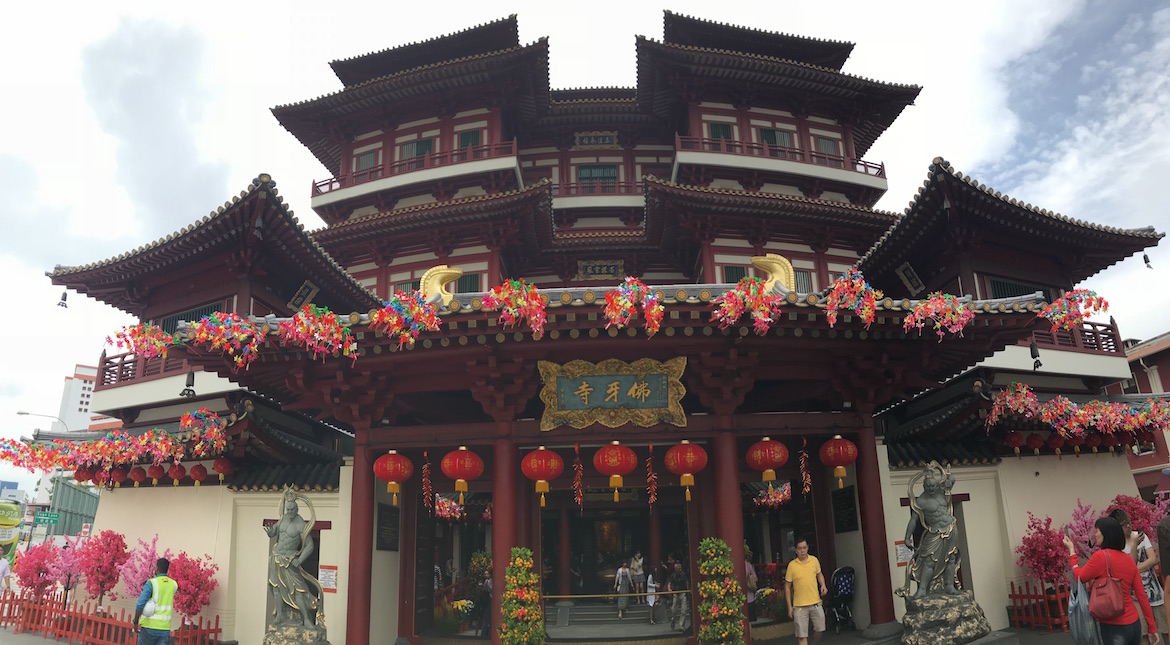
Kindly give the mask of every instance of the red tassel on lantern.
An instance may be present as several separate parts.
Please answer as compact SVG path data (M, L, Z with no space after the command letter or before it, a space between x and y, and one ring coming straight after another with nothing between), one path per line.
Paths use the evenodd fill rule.
M1065 441L1066 445L1073 448L1076 458L1079 458L1080 451L1080 447L1084 442L1084 437L1080 435L1070 435Z

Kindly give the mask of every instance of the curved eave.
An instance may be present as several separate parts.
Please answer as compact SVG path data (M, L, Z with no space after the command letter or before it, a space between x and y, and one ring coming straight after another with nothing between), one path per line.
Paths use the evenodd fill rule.
M829 40L740 26L698 18L665 10L664 15L664 41L671 44L696 45L705 42L735 42L737 47L751 47L754 51L768 50L775 55L784 52L783 57L840 70L856 45L851 42Z
M80 266L58 266L47 274L53 284L73 289L132 314L136 313L126 292L129 286L117 287L135 279L194 263L214 252L228 252L246 242L279 248L271 251L287 258L327 293L350 306L378 305L381 301L357 282L319 245L312 239L283 201L270 177L262 174L230 202L196 222L150 244L105 260ZM254 203L262 200L269 208L265 213L260 239L253 242L246 238L254 235Z
M853 132L856 154L862 157L873 143L916 98L921 90L920 86L886 83L843 73L834 69L787 59L699 47L662 43L638 36L637 45L639 102L647 109L663 117L669 117L675 107L672 89L657 87L657 78L661 65L684 65L690 75L722 83L747 84L759 88L761 93L789 93L816 104L837 106L837 110L855 119Z
M873 232L885 231L899 219L896 214L847 203L771 193L752 192L740 190L701 187L674 183L648 175L643 179L649 205L652 200L674 200L697 206L711 209L711 213L719 216L780 217L813 222L830 222L841 223Z
M490 219L500 215L516 213L521 205L537 209L552 202L548 179L522 189L496 194L476 196L403 208L344 221L312 233L313 238L323 244L335 247L361 239L397 232Z
M530 59L536 65L537 77L532 79L532 105L522 109L530 119L548 110L548 45L546 37L533 44L429 64L370 80L318 98L274 107L270 110L284 128L292 133L331 173L339 167L341 143L336 134L328 131L328 124L336 123L343 117L375 109L399 101L435 95L440 92L490 86L501 80L501 75L509 73L510 65Z
M1009 234L1018 245L1042 248L1058 245L1068 251L1080 251L1084 259L1070 275L1073 285L1141 250L1156 245L1164 235L1149 227L1137 229L1125 229L1087 222L1037 207L996 191L959 172L943 159L937 157L929 167L926 180L903 216L856 264L862 272L875 277L888 274L916 251L915 241L948 228L946 204L962 219L978 219L978 229Z
M442 332L423 332L416 343L399 349L398 340L368 330L369 314L358 312L338 316L356 335L362 356L352 368L349 359L329 358L339 375L369 369L372 362L390 360L406 371L408 365L430 371L445 370L444 351L482 356L486 346L498 351L525 352L543 359L554 360L592 351L585 344L641 343L639 351L648 356L716 350L732 342L741 352L765 351L775 343L822 343L828 358L830 346L846 354L864 350L873 342L902 343L929 346L916 377L940 384L1028 334L1044 301L1037 296L970 302L980 313L962 335L939 343L931 331L905 333L901 320L920 301L883 299L877 303L875 322L866 330L856 317L840 313L836 328L830 330L824 318L825 298L819 294L789 294L785 311L767 336L752 335L749 319L723 331L710 321L711 302L734 285L650 285L661 294L666 313L660 334L648 340L640 327L606 329L606 320L601 314L607 289L576 288L540 290L548 303L545 337L535 341L529 328L504 328L497 323L498 312L483 312L481 294L460 294L441 310ZM263 344L259 359L246 370L236 371L230 362L217 354L186 351L189 360L287 406L298 399L288 374L295 363L321 361L310 352L280 346L276 341Z

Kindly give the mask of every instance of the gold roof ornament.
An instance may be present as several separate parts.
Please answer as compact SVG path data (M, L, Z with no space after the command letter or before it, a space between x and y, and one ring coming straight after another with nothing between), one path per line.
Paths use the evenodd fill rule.
M445 286L460 278L463 274L463 270L458 268L452 268L445 265L438 265L427 270L423 275L420 281L420 292L426 302L441 302L443 306L449 305L453 298L453 294Z
M791 291L795 291L795 276L794 269L790 261L778 254L768 253L763 256L751 256L751 264L756 268L769 274L764 284L765 291L775 291L783 296ZM776 289L777 281L781 285L781 289Z

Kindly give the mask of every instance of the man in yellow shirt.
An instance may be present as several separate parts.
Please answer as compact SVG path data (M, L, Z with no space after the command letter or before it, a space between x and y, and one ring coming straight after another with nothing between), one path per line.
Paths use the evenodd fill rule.
M795 631L799 645L808 645L810 626L813 632L812 644L817 645L826 627L826 620L821 598L827 594L827 587L818 559L814 556L809 555L809 547L806 539L798 537L795 548L797 557L788 564L785 577L786 581L785 588L789 617L793 619Z

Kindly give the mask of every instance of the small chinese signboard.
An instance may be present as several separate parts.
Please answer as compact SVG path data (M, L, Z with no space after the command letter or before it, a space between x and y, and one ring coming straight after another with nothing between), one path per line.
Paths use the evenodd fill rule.
M686 425L686 417L680 403L685 391L680 379L686 365L685 356L663 362L643 358L630 364L613 358L596 364L583 361L572 361L564 365L540 361L539 368L544 385L541 396L545 409L540 428L546 432L562 424L581 429L597 422L610 428L630 424L646 427L663 422L682 427Z
M59 514L52 512L37 512L35 516L35 522L45 524L57 524L59 521Z
M625 277L624 260L578 260L578 280L622 281Z
M618 136L616 131L591 131L589 132L580 132L574 133L574 149L611 149L618 148Z

